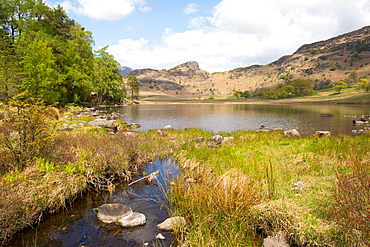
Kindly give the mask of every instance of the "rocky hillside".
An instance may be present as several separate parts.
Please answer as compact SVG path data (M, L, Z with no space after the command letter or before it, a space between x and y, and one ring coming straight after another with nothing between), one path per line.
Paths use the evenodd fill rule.
M169 70L162 70L144 69L131 71L129 74L137 76L141 83L141 95L165 95L187 97L201 97L215 95L230 95L236 90L244 91L247 90L253 91L257 88L264 87L271 87L286 81L303 78L310 80L316 84L318 88L329 86L332 81L344 80L350 84L355 85L358 77L370 75L370 25L361 29L323 41L318 42L301 46L294 54L285 56L267 65L255 65L224 72L209 73L200 69L197 62L187 62Z

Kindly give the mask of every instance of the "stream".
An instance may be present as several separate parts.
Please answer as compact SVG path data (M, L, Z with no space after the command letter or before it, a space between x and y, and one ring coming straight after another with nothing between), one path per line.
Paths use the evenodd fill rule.
M177 165L170 157L166 159L158 159L145 167L145 172L149 174L158 170L159 172L158 176L150 182L145 180L136 183L128 187L127 184L121 184L117 186L116 192L111 195L94 192L90 192L84 197L75 201L72 206L58 214L46 217L40 224L21 233L15 236L13 240L9 242L5 246L11 247L28 246L53 246L57 247L62 246L75 247L80 246L91 247L138 246L156 246L170 246L173 241L173 234L168 232L162 232L156 228L156 225L162 222L169 217L168 212L168 201L166 196L166 192L170 182L175 176L179 175L179 169ZM97 208L105 203L121 203L131 207L134 212L143 213L146 217L147 223L143 226L132 228L124 228L115 224L108 224L100 223L97 217ZM165 239L161 240L156 239L157 233L162 233Z

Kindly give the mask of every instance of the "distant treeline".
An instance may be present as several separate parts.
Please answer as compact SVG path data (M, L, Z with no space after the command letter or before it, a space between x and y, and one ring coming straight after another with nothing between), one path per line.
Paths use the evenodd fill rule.
M97 103L110 102L121 102L126 95L126 91L120 73L120 64L107 51L108 46L94 52L92 46L94 42L91 32L86 30L74 20L69 18L61 6L52 8L48 6L41 0L0 0L0 100L6 103L14 96L37 99L51 105L63 105L72 103L79 104L83 102L93 102Z

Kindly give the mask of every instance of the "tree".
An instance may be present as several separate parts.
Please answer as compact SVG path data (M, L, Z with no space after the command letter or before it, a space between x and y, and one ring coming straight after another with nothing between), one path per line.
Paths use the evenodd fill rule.
M347 83L346 83L342 81L338 81L334 83L333 86L332 86L335 91L339 94L342 89L347 88Z
M55 66L55 59L51 48L47 39L43 33L33 33L27 30L20 35L20 36L17 42L21 60L20 64L24 74L24 79L22 83L22 89L31 97L41 99L47 104L54 104L59 102L61 96L60 87L58 87L58 75Z
M236 96L237 100L240 96L241 98L242 91L238 90L237 90L232 94L235 96Z
M20 79L21 74L19 70L18 63L18 58L16 54L15 49L14 43L8 33L5 29L0 29L0 101L4 102L6 106L9 99L18 93L18 87Z
M305 96L310 95L314 92L313 88L313 84L309 80L303 79L298 79L288 83L288 85L292 85L293 86L295 90L294 94L297 96Z
M97 51L95 51L94 78L93 82L96 94L98 99L98 103L102 103L104 101L121 102L123 95L123 86L122 77L120 73L120 64L115 60L113 55L112 55L107 52L108 46L106 46L101 49Z
M244 98L249 98L251 94L250 93L247 89L245 92L244 90L241 94L241 97Z
M128 77L127 84L128 88L131 92L130 97L131 100L136 99L138 99L140 87L140 84L136 76L131 75Z
M360 82L357 83L358 87L361 89L366 90L364 91L369 91L370 89L370 83L368 79L366 78L362 78L361 77Z

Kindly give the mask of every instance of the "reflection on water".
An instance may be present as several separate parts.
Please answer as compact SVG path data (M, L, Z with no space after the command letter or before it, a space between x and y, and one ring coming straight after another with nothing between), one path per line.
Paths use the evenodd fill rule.
M15 237L14 241L10 242L7 246L66 246L70 247L87 246L92 247L97 246L101 247L124 246L143 246L144 243L149 243L149 246L170 246L173 239L173 233L161 233L167 238L164 240L156 240L155 237L160 231L155 226L168 217L168 202L164 192L168 186L168 182L179 173L178 166L170 158L153 161L145 170L148 174L158 170L160 171L158 177L150 182L144 180L128 187L123 185L117 189L117 193L110 196L94 193L89 193L86 197L75 202L72 207L64 211L59 214L48 217L37 227L29 230ZM139 212L146 215L147 223L143 226L126 229L114 224L101 224L97 218L97 213L95 209L104 203L121 203L131 207L134 212Z
M287 129L294 128L299 130L301 134L306 135L312 134L319 130L326 130L331 131L333 135L344 134L349 134L354 127L351 125L354 118L342 117L345 115L370 115L370 111L368 105L267 105L261 104L257 105L249 104L172 104L170 105L146 105L114 108L110 108L111 111L117 111L123 114L123 121L130 123L138 123L142 125L141 130L159 129L168 124L172 125L175 129L192 128L201 128L215 133L226 132L232 132L240 130L253 130L257 129L262 125L272 128L280 128ZM321 117L321 114L328 114L326 113L334 114L334 117Z

